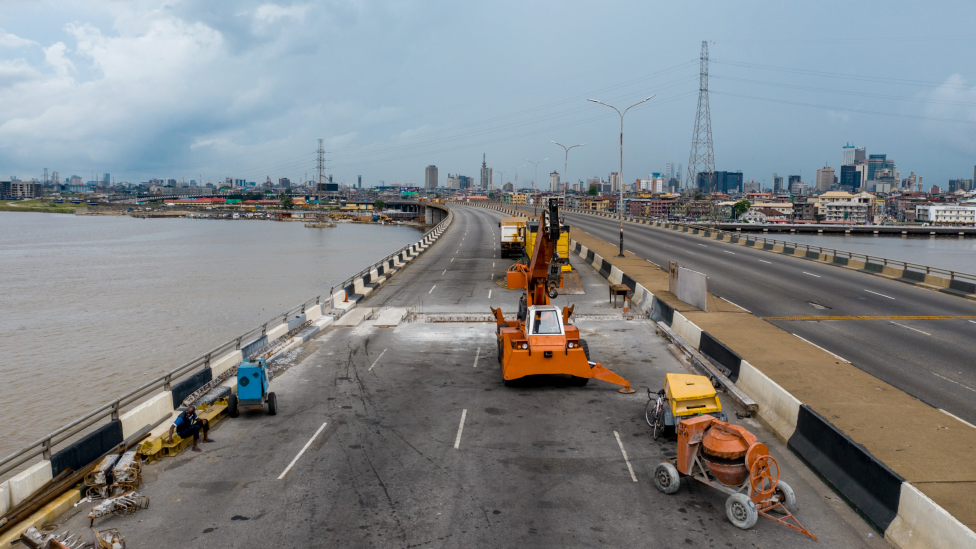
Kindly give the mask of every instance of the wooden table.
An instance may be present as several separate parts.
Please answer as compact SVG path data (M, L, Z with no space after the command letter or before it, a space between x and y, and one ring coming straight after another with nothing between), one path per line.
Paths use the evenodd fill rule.
M630 297L630 288L625 284L609 284L609 293L610 301L613 305L613 309L617 307L617 297L621 295L624 296L625 302L625 307Z

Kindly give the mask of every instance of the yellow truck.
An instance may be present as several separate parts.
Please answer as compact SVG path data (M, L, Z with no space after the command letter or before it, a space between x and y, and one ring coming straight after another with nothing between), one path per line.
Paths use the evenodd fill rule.
M569 272L573 270L570 264L570 226L566 225L561 225L560 230L560 235L556 246L556 250L559 258L557 262L563 272ZM528 223L526 250L531 254L531 250L533 250L535 245L535 239L538 229L538 221Z
M511 257L521 257L525 246L527 218L519 216L517 217L506 217L501 219L499 223L500 233L500 246L502 258Z

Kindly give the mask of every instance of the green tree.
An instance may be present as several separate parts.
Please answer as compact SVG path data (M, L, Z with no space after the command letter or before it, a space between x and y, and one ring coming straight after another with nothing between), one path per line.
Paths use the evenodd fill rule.
M599 189L597 185L595 184L591 184L588 190L588 194L591 196L595 196L599 194Z
M289 194L282 193L279 197L281 205L284 209L291 209L295 206L292 198Z
M745 213L751 207L751 203L746 200L742 200L737 202L733 206L733 210L735 217L739 217Z
M374 208L378 210L383 209L384 209L386 205L385 201L384 201L380 199L376 199L375 202Z

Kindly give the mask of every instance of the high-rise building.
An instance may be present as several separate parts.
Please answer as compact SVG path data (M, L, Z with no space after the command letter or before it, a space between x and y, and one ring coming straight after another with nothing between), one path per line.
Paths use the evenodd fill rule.
M856 147L855 150L855 158L854 156L855 163L862 162L866 161L867 157L866 156L866 147Z
M772 176L773 188L773 192L779 192L784 190L783 184L784 180L782 176L778 176L777 173L773 173Z
M438 186L438 170L436 166L432 165L427 165L425 172L425 189L436 189Z
M829 191L832 184L834 184L835 171L833 167L825 166L825 167L817 170L816 191L823 192Z
M291 183L289 178L280 178L278 184L279 188L287 189L291 187ZM191 180L191 184L193 183Z
M842 190L845 190L849 192L856 192L861 186L861 175L863 171L858 169L860 166L852 164L850 165L842 165L839 184Z
M561 180L560 175L557 171L550 172L550 191L557 192L561 190Z
M363 176L359 175L357 177L358 188L361 189L362 189L362 177Z
M111 183L111 178L109 173L104 173L103 176L102 180L102 184L105 186L109 186Z
M872 154L867 158L868 170L868 180L877 180L881 178L878 172L888 169L893 177L896 172L896 167L894 161L886 159L886 154Z
M842 160L841 165L853 165L855 157L855 146L849 143L842 148Z
M610 192L617 192L621 190L621 183L620 174L616 172L611 172L609 178Z
M743 175L741 171L730 172L726 171L717 171L713 173L709 172L699 172L697 176L697 187L702 192L736 193L742 191L743 179Z
M788 187L787 187L792 193L792 191L794 184L798 184L802 182L801 180L801 176L799 175L792 175L788 176Z

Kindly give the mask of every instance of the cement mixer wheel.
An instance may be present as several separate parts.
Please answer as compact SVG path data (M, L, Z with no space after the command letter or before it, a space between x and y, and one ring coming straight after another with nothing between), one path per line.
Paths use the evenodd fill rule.
M680 478L676 467L669 462L662 462L655 467L654 474L654 484L662 493L669 494L673 494L677 492L680 487Z
M738 528L745 530L754 526L758 519L758 511L754 502L747 496L741 493L735 493L728 498L725 505L727 516L731 523Z

